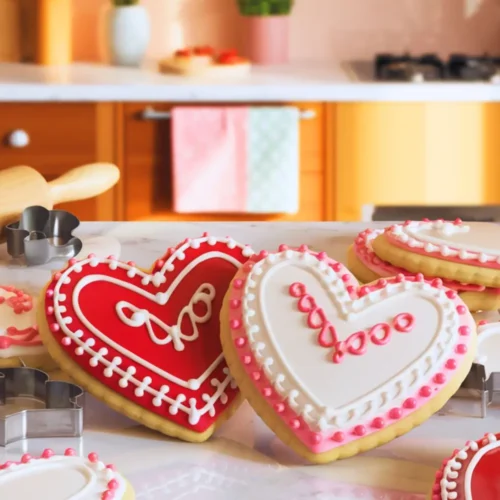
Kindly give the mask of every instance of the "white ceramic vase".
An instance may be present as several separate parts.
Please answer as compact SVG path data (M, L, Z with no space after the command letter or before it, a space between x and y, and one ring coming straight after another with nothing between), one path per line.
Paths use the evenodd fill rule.
M139 66L142 62L150 40L151 32L150 21L147 10L141 5L114 7L109 10L107 14L107 29L108 49L109 59L112 64L123 66Z

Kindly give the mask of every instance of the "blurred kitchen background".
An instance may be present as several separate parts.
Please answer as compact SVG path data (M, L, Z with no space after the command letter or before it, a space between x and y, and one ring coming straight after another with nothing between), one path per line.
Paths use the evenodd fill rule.
M23 164L36 168L48 181L79 165L108 161L120 167L121 179L115 188L93 199L61 205L83 220L260 220L343 221L451 216L466 219L500 220L500 1L496 0L61 0L0 0L0 170Z

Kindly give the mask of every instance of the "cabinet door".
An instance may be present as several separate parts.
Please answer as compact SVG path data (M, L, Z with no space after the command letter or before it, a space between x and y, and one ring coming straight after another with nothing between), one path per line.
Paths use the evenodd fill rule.
M49 181L56 178L72 168L89 163L101 161L114 162L114 104L71 103L0 103L0 170L19 165L26 165L34 168ZM115 198L114 189L93 199L59 205L58 208L69 210L82 220L113 220L115 216L114 202Z
M498 125L492 125L498 120L499 108L494 105L478 103L342 103L337 106L336 141L336 190L334 216L339 220L351 221L360 219L363 205L478 205L494 201L495 182L498 178L497 161L500 142L497 137Z
M252 214L175 214L171 208L172 201L170 179L171 174L170 161L170 120L143 120L140 115L148 105L157 111L169 111L173 105L162 103L132 103L123 105L123 119L124 123L123 144L124 186L123 194L125 219L130 220L299 220L321 221L325 219L325 134L324 130L325 120L325 106L321 103L292 103L302 109L312 110L315 114L315 118L301 121L300 212L294 215L271 215L257 216Z

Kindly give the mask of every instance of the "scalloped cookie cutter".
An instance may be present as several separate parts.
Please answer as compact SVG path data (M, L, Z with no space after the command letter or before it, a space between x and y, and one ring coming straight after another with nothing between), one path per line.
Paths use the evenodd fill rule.
M53 259L60 258L68 259L76 256L81 250L83 245L81 240L71 234L80 224L79 219L71 213L61 210L49 210L41 206L32 206L25 209L22 213L19 221L5 226L4 231L7 242L7 250L10 256L14 258L24 257L28 266L45 264Z
M79 404L79 400L84 391L78 386L72 383L57 381L50 381L48 374L40 370L24 367L0 369L0 446L4 447L14 442L26 439L35 438L81 437L83 430L83 407Z

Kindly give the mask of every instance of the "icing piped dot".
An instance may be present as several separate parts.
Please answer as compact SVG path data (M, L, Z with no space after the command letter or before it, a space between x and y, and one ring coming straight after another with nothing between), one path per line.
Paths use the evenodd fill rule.
M339 442L343 442L345 439L345 434L342 432L338 431L334 433L332 437L334 441Z
M322 440L322 436L320 434L316 433L312 433L310 437L311 442L316 445L320 444Z
M234 330L235 329L239 329L241 326L241 321L237 319L232 319L234 320L230 320L230 328Z
M400 419L402 415L402 410L399 408L392 408L389 412L389 417L394 420Z
M429 397L432 393L432 389L428 386L424 386L420 389L419 394L423 397Z
M236 289L241 289L243 285L243 280L239 279L235 279L233 283L233 287Z
M237 347L244 347L246 344L246 338L244 337L239 337L235 339L234 342Z
M376 428L377 429L381 429L384 427L385 423L383 419L379 417L376 417L372 422L372 427Z
M358 436L362 436L366 434L366 430L365 426L361 425L354 426L353 433Z
M440 384L441 384L445 383L446 379L446 376L442 373L437 373L434 377L433 379L435 383Z
M469 327L465 325L460 327L459 327L458 331L461 336L466 336L470 335L471 331L470 327Z
M455 351L459 354L463 355L463 354L467 353L467 346L464 344L458 344L455 349Z

